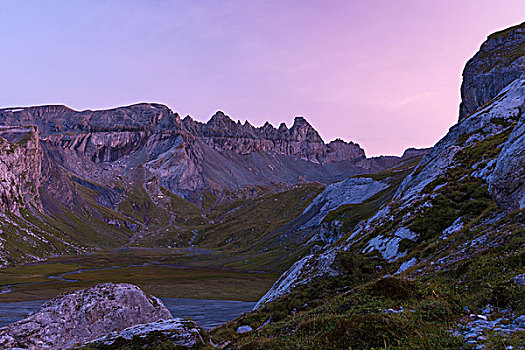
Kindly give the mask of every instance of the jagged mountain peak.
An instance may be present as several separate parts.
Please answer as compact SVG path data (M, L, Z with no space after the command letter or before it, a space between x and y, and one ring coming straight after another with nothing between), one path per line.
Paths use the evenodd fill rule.
M372 160L364 164L356 164L366 156L358 144L344 142L325 144L317 132L304 117L296 117L290 130L283 122L278 129L268 122L259 127L254 127L247 121L243 124L235 121L223 112L218 110L205 124L195 120L190 116L182 118L167 106L156 103L140 103L132 105L104 110L76 111L65 106L42 106L0 110L0 125L12 126L33 125L38 128L45 153L55 161L66 164L66 168L76 176L100 183L112 183L117 175L128 176L139 166L155 176L166 188L184 196L209 188L234 190L248 186L278 183L295 184L298 178L314 181L329 182L339 180L349 175L382 169L385 165Z
M322 139L319 134L306 119L302 116L297 116L294 118L294 122L291 128L289 129L291 137L295 140L307 140L311 141L325 143Z
M278 130L281 132L287 132L289 130L287 126L283 121L279 126Z
M224 124L228 125L235 124L235 122L227 115L223 112L221 111L217 111L210 119L206 124L209 125L224 125Z

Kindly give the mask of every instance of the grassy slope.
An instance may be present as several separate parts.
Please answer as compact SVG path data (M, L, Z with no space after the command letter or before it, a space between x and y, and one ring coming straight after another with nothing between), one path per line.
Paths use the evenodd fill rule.
M256 301L269 289L278 276L303 251L290 242L281 242L271 232L301 213L323 186L314 184L305 185L275 194L269 189L260 189L261 197L239 200L214 207L207 212L191 203L161 188L158 195L153 195L140 186L134 186L118 205L118 210L102 206L96 202L97 195L95 191L77 184L76 192L80 194L78 206L84 209L73 212L58 203L54 203L56 216L47 216L40 213L38 217L24 210L23 220L18 219L20 228L26 223L32 227L34 232L44 237L50 232L73 244L90 247L95 250L120 247L131 239L134 249L92 253L83 257L67 256L55 258L44 264L5 268L0 271L0 285L26 283L30 284L12 286L13 292L0 295L0 301L8 301L50 298L62 291L87 287L93 284L106 281L135 283L153 295L172 297L189 297ZM117 266L139 265L145 262L176 266L140 266L107 270L87 271L73 276L81 282L69 283L50 280L50 276L86 268L90 269ZM192 237L200 237L195 243L199 248L174 248L187 246ZM133 223L139 228L135 233L124 227L124 222ZM232 237L241 237L233 244L221 245L217 242L227 240ZM120 226L106 224L107 219L118 219ZM77 250L64 248L60 253L74 254ZM30 247L26 241L20 240L20 247ZM275 202L282 203L278 210L274 210Z
M403 241L401 251L408 250L405 260L416 257L420 264L404 273L411 281L396 278L378 279L382 275L395 273L401 262L389 264L376 252L365 254L360 253L369 239L363 239L337 258L337 264L343 273L342 277L318 279L294 290L289 294L257 311L212 331L212 337L219 342L231 341L231 348L250 349L277 349L281 348L322 349L455 349L467 346L458 338L453 337L448 330L459 323L464 316L468 316L465 306L477 313L487 304L503 308L510 308L518 315L525 313L523 298L525 287L508 282L510 278L525 271L525 212L518 210L505 216L489 196L485 183L472 176L474 163L483 166L497 155L499 147L510 134L508 130L465 148L456 155L456 165L425 189L433 205L425 210L412 212L408 226L420 235L416 242ZM486 342L486 349L502 349L510 345L515 347L525 342L524 331L505 338L493 333ZM393 219L377 228L369 237L391 232L413 208L396 207L394 202ZM356 209L363 212L364 208L343 207L332 213L331 220L348 218L353 225ZM464 227L445 239L439 239L441 232L460 217L465 223ZM257 330L246 334L236 334L236 327L246 324ZM401 307L412 311L395 314L385 314L379 310ZM435 192L437 185L443 185Z

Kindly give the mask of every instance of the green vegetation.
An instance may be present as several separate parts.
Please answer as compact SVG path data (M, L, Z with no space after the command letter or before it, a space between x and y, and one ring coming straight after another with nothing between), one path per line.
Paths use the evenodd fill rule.
M212 338L217 341L231 340L235 349L369 349L373 348L404 349L457 349L461 343L458 339L451 336L446 327L453 321L453 315L460 312L456 302L434 293L434 289L419 283L396 279L355 281L357 280L348 274L345 278L331 278L317 280L307 286L300 287L260 310L211 331ZM245 334L237 334L234 329L242 324L251 326L255 331ZM397 313L388 312L387 309L400 310L401 306L406 311ZM271 320L269 324L262 326L267 320ZM428 308L432 310L432 314L427 313Z
M173 297L257 301L271 286L277 278L278 274L225 269L220 266L222 256L203 252L199 255L198 251L182 249L177 250L145 249L136 248L120 251L102 252L76 257L72 256L51 259L44 264L11 267L0 270L1 285L12 285L12 293L0 294L0 302L11 301L36 300L52 298L61 292L90 287L94 284L107 282L136 284L149 294L161 297ZM82 269L86 271L71 276L65 275L65 279L71 278L78 282L69 282L48 278ZM220 267L200 267L199 261L205 265ZM121 268L109 268L115 266Z
M343 276L318 278L294 289L288 294L256 311L211 331L212 338L219 343L231 342L230 347L234 349L281 349L285 348L318 349L445 349L468 348L461 338L454 336L451 330L461 328L470 312L479 313L488 304L500 308L510 309L517 315L524 315L523 297L525 288L508 281L513 277L524 272L525 211L520 210L504 215L489 195L486 184L479 178L473 176L473 172L484 167L498 155L501 146L509 136L514 123L497 119L496 124L505 128L502 132L466 147L456 154L453 166L423 190L423 197L408 206L391 203L390 219L381 223L367 238L371 238L379 234L386 235L404 225L419 235L416 241L405 239L400 242L400 251L406 251L407 255L400 262L388 263L376 252L365 254L360 253L369 239L362 239L337 256L335 266ZM360 221L369 217L393 196L387 189L361 204L340 207L329 214L324 222L340 221L346 233ZM505 337L495 331L485 330L486 339L481 341L487 349L504 349L508 346L522 346L525 340L524 332L517 332ZM396 272L402 262L414 257L418 260L417 268L409 269L400 278L378 277ZM461 216L463 227L446 238L439 238L444 230ZM407 175L396 177L396 172L389 171L375 176L377 180L393 179L397 184ZM249 325L254 331L239 335L235 330L241 325ZM468 136L459 142L465 144ZM496 312L492 318L501 316Z
M323 186L316 184L298 185L291 189L276 193L271 192L254 198L240 199L221 205L217 206L206 214L209 220L207 225L200 229L198 237L194 243L202 248L217 249L226 252L234 253L236 257L227 267L245 269L247 265L255 265L259 269L266 269L283 271L290 266L293 262L304 250L298 249L292 236L284 241L279 241L279 229L301 214L314 198L323 190Z
M290 293L256 311L211 331L212 338L217 342L232 341L231 348L236 349L269 349L290 348L313 349L456 349L464 346L462 339L453 336L449 329L458 327L468 313L464 307L478 312L488 304L503 308L510 308L518 315L525 313L522 298L525 288L508 282L510 278L525 271L523 266L525 238L522 233L525 211L516 211L478 234L490 234L486 239L499 244L484 249L478 246L461 259L456 259L432 272L428 270L436 267L428 263L419 265L427 272L413 275L411 280L390 277L377 279L382 274L394 271L398 267L392 266L384 270L377 270L377 266L384 263L378 257L359 254L355 249L339 254L337 262L344 274L339 277L319 278L295 289ZM501 349L503 345L523 345L524 335L518 332L509 337L493 336L485 343L488 349ZM473 237L457 234L452 245L435 257L428 253L424 256L432 261L458 251L462 243L471 241ZM249 325L255 330L245 334L236 334L235 329L241 325ZM425 245L419 245L415 249L424 249Z

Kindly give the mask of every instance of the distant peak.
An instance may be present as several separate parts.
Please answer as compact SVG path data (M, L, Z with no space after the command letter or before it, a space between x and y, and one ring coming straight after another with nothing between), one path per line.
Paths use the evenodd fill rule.
M217 111L211 118L207 123L207 125L221 125L226 124L230 125L235 123L232 119L223 112L221 111Z
M306 119L302 116L296 116L294 119L294 125L298 124L300 125L307 124L305 125L310 125Z
M317 132L309 122L302 116L297 116L294 118L294 122L290 130L296 130L300 129L305 130L310 130L316 133L318 133Z

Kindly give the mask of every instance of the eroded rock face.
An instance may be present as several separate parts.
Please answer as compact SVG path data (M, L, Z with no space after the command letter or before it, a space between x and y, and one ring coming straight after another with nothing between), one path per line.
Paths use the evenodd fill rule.
M38 208L42 205L39 200L38 188L40 184L42 152L40 146L39 136L36 127L0 127L0 209L18 214L21 208L31 205Z
M212 190L220 192L224 190L234 191L253 186L268 186L274 183L296 184L300 179L328 183L344 179L349 175L379 170L385 167L381 159L366 159L364 151L356 144L339 140L325 144L315 129L302 117L296 117L292 126L288 128L283 122L277 129L268 123L260 127L234 121L222 112L218 112L206 123L195 121L189 116L183 119L164 105L143 103L130 106L98 111L75 111L65 106L43 106L0 110L0 125L16 126L31 125L37 126L40 133L46 168L44 176L47 192L54 193L55 178L49 181L51 171L58 165L75 176L111 187L116 178L134 178L139 168L146 171L146 177L155 177L162 186L191 200L197 191ZM60 202L70 205L71 197L57 198Z
M510 210L525 208L525 113L522 113L520 121L511 133L496 161L495 168L488 178L489 190L492 196L501 207Z
M490 35L473 58L468 61L463 72L463 79L461 90L462 102L460 106L460 111L459 120L461 121L486 104L500 93L502 89L525 73L525 21L524 23Z
M106 283L97 285L91 288L70 293L57 297L45 303L39 310L29 317L0 329L0 348L4 349L12 347L35 350L40 349L65 349L84 342L98 338L112 332L117 332L134 325L172 319L171 314L159 299L148 295L134 285Z
M502 90L493 103L479 110L468 118L450 128L446 136L442 138L422 160L414 172L405 179L396 193L396 198L403 198L407 200L418 197L422 190L450 167L454 163L456 154L466 147L482 142L492 136L502 132L507 127L513 127L513 131L504 147L503 151L499 153L497 158L501 168L496 172L492 180L488 180L493 172L492 169L487 169L480 177L487 181L492 181L502 191L514 191L511 189L522 187L523 175L523 150L519 149L523 144L523 124L516 125L516 121L519 121L522 117L525 104L525 76L517 79ZM504 174L509 174L509 179L504 178ZM498 190L493 186L493 193ZM461 142L462 137L465 141Z
M317 197L312 202L305 210L302 215L306 215L310 212L314 213L313 217L301 227L303 229L320 225L322 221L329 212L343 205L350 204L356 204L361 203L379 192L389 187L388 181L376 181L371 178L365 177L360 177L356 178L351 178L330 185Z

